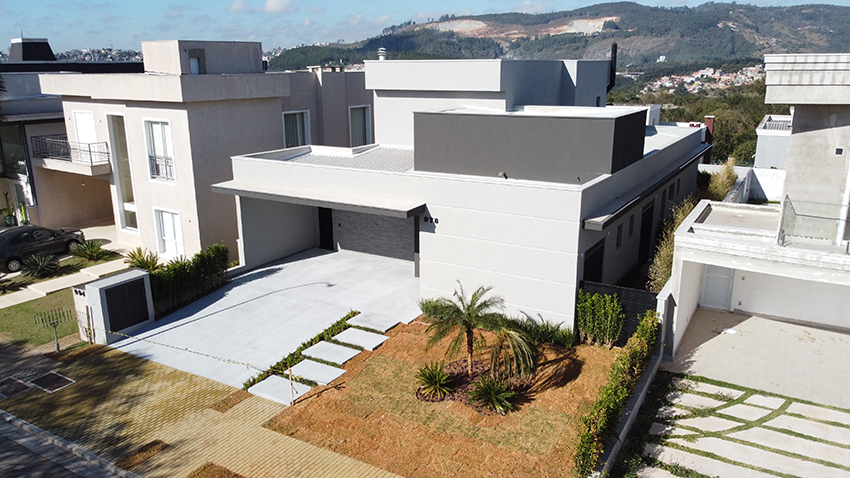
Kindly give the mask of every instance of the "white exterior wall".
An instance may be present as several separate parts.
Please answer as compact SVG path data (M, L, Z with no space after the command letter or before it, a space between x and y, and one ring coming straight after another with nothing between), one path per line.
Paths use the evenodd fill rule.
M234 158L234 179L284 187L303 188L305 184L321 185L319 189L341 195L362 196L399 202L428 204L427 215L436 219L437 223L420 223L420 283L422 297L450 296L456 288L458 279L468 290L482 285L495 287L493 292L505 298L508 313L515 314L522 312L554 322L566 322L572 326L576 283L576 238L578 234L580 191L574 187L453 176L343 169L268 160ZM244 240L245 257L257 254L251 248L265 248L265 244ZM242 206L243 217L255 213ZM246 262L249 268L261 263Z
M668 320L673 320L673 354L677 351L691 319L699 306L700 291L703 274L704 264L682 260L674 254L674 262L670 282L672 286L672 294L676 304L674 316Z
M281 202L262 200L245 197L236 197L237 209L238 208L240 244L252 244L258 247L239 247L239 263L251 267L270 262L316 246L315 221L315 208Z

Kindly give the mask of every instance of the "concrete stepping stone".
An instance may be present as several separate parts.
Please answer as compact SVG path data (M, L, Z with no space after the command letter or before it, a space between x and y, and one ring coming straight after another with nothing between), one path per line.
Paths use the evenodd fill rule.
M713 437L699 438L694 442L688 442L682 439L674 439L670 441L692 449L714 454L729 460L773 471L801 477L836 478L850 478L850 471L843 470L763 450L753 447ZM720 476L739 476L724 474ZM708 473L712 475L717 473Z
M738 418L749 421L754 421L762 418L772 412L765 409L744 404L737 404L730 407L718 410L715 412L717 413L729 415Z
M773 475L764 473L754 470L723 462L699 455L674 448L653 444L647 444L644 449L644 453L655 458L663 463L673 465L678 465L697 472L707 476L713 476L743 478L777 478Z
M676 478L676 476L669 472L665 470L660 468L649 467L645 467L638 470L636 474L637 478Z
M795 432L801 434L845 445L850 446L850 431L846 428L816 422L786 415L782 415L765 423L764 425Z
M742 423L713 416L701 417L679 420L676 423L677 425L686 426L709 432L716 432L729 429L743 425Z
M257 396L283 404L290 405L292 401L297 399L312 389L309 386L292 381L290 387L290 380L279 376L272 375L255 385L249 388L248 392Z
M364 327L375 330L385 332L392 328L400 323L398 319L378 314L361 313L353 318L348 320L348 324Z
M658 423L652 423L649 433L653 435L660 436L673 436L692 435L696 433L694 432L680 428L670 425Z
M359 329L349 328L338 334L333 338L339 341L360 346L365 350L373 351L389 337L365 331Z
M321 341L305 350L301 353L305 356L319 359L342 365L343 364L360 353L359 351L354 349L329 343L325 341Z
M795 413L814 419L834 422L850 426L850 414L844 412L806 404L797 402L790 404L787 410L788 413Z
M673 407L668 406L664 406L660 408L656 414L657 417L667 419L671 419L677 417L686 415L691 413L685 410Z
M731 437L756 444L801 455L847 467L850 467L850 450L843 448L798 437L762 428L756 427L727 435Z
M674 405L703 409L706 408L715 408L726 404L727 402L714 399L693 394L681 392L672 392L667 395L667 400L671 402Z
M770 397L759 395L754 395L743 401L749 404L757 405L773 409L778 409L781 405L785 403L785 399L776 397Z
M685 379L679 379L676 384L688 390L713 395L721 395L733 399L739 398L741 396L745 393L744 391L718 386L711 384Z
M292 375L299 376L314 381L322 385L326 385L345 373L344 369L339 368L313 361L308 359L301 362L292 367Z

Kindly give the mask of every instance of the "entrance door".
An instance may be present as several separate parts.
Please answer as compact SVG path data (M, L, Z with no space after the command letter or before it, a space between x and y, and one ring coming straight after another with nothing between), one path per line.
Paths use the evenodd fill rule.
M704 307L709 308L727 311L731 310L731 303L732 285L734 270L729 268L707 265L704 268L700 296L700 305Z
M320 207L318 209L319 233L319 247L326 250L333 251L335 250L335 244L333 234L333 220L332 209Z
M639 247L639 256L638 261L641 266L649 259L651 251L654 209L654 202L642 211L641 218L640 240Z
M604 263L604 238L585 252L584 265L584 269L583 280L600 283L602 282L603 265Z
M155 210L158 230L158 239L160 251L163 255L173 257L179 256L183 254L182 233L179 214L160 210Z

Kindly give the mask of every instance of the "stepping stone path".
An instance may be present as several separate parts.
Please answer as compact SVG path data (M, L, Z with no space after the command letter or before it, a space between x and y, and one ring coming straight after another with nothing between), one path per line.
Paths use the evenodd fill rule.
M292 367L293 376L309 380L325 386L344 374L345 369L311 359L343 365L364 350L373 351L389 338L387 336L351 327L333 337L338 342L359 346L357 350L353 348L322 341L308 348L302 352L306 359ZM311 387L279 376L270 376L248 389L250 393L287 405L310 391ZM391 319L380 316L362 317L368 314L359 314L347 322L351 325L361 326L376 330L388 330L398 324L397 320L389 326Z
M686 379L678 382L679 391L667 395L669 404L661 407L656 414L658 422L652 425L650 432L662 441L645 445L644 453L665 464L681 466L707 476L762 477L781 475L797 477L827 477L850 478L850 412L799 402L789 398L763 395L758 392L744 391ZM704 395L726 398L728 403ZM671 407L687 407L690 411Z

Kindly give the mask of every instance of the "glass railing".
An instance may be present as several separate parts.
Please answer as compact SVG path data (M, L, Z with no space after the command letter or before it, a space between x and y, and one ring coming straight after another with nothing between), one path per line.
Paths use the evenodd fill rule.
M850 227L848 227L848 216L850 209L847 205L833 204L793 200L786 196L783 203L780 228L777 243L782 246L794 247L846 254L850 253Z

